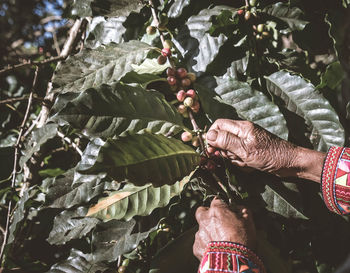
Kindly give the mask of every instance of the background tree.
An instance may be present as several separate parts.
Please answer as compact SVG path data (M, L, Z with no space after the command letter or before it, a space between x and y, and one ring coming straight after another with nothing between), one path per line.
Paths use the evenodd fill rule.
M2 270L22 272L195 272L198 263L192 254L192 247L195 224L194 210L217 194L233 206L240 203L248 204L253 209L259 231L258 252L271 272L331 272L348 255L332 249L345 249L350 242L348 218L330 214L320 199L318 186L305 182L281 180L259 172L248 173L231 166L206 145L204 134L217 118L245 119L256 123L280 137L302 146L324 151L331 145L349 145L350 122L349 69L349 1L197 1L193 0L151 1L75 0L66 4L61 1L8 1L1 4L1 51L0 152L1 252Z

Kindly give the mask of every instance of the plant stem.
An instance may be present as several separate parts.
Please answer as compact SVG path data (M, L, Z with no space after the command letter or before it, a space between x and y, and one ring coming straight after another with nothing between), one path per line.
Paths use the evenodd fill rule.
M207 151L202 137L202 133L194 118L193 113L191 109L188 109L188 111L189 117L193 127L193 129L197 134L199 139L201 150L205 153L208 158L209 156L209 155Z
M15 103L15 102L27 100L29 99L29 96L25 95L27 96L18 97L2 100L0 101L0 105L5 104ZM43 101L43 98L38 98L40 97L33 96L33 100Z
M62 133L58 131L57 130L57 135L60 137L74 148L79 155L82 156L83 152L80 149L77 144L73 142L70 138L67 137Z
M22 140L22 137L27 120L28 120L29 114L33 99L33 95L35 88L36 85L39 68L39 66L36 66L36 68L29 97L27 106L25 114L23 120L21 124L19 133L15 146L14 160L13 167L11 185L12 190L16 189L15 188L16 176L17 171L18 157L20 149L20 144ZM12 200L9 201L9 202L5 229L3 241L0 252L0 259L2 266L4 265L4 261L3 259L5 246L6 246L9 233L10 218L12 207Z

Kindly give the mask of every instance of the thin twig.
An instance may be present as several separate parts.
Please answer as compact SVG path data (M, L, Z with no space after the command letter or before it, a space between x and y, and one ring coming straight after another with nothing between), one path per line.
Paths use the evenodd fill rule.
M249 7L249 3L248 0L245 0L245 4L248 8Z
M28 101L27 108L22 122L20 128L19 134L16 142L15 147L13 166L11 185L12 190L14 190L15 186L17 169L19 150L20 150L20 144L22 140L22 136L25 128L26 123L28 119L33 99L33 96L37 80L38 72L39 70L39 66L36 66L36 68ZM12 209L12 200L9 201L7 216L6 221L5 231L3 241L0 252L0 261L2 261L2 265L4 262L3 257L5 248L9 234L10 217Z
M54 62L62 60L66 57L63 56L58 56L54 57L40 61L31 61L33 60L26 61L22 63L10 66L7 67L0 70L0 75L6 73L14 71L14 70L30 66L34 65L35 66L41 66Z
M62 139L68 143L77 151L80 156L82 156L83 152L80 149L77 144L73 142L70 138L67 137L62 133L58 131L57 130L57 135L62 138Z
M3 100L0 101L0 105L5 104L10 104L20 101L24 101L29 99L29 96L25 95L26 96L12 98ZM38 98L40 97L33 96L33 98L31 99L39 101L43 101L43 98Z
M149 4L151 8L153 18L154 22L155 23L157 28L160 33L160 38L162 42L163 45L165 40L163 35L162 33L159 29L158 26L159 28L160 23L156 13L156 10L154 5L153 0L149 0Z
M206 149L202 136L202 132L197 124L193 115L193 113L191 109L188 109L188 111L189 117L193 127L193 130L197 133L201 148L202 152L204 152L209 158L209 155Z

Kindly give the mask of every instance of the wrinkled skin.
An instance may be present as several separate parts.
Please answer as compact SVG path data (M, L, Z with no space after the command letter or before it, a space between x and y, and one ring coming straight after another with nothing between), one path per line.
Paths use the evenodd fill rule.
M205 253L206 245L211 241L229 241L242 244L251 249L255 249L256 233L255 228L251 213L248 209L241 206L236 207L235 210L229 208L227 204L218 199L214 199L211 203L210 208L206 207L199 207L196 212L196 219L199 225L199 229L195 237L195 241L193 247L193 253L200 261Z
M221 155L231 160L232 164L241 167L248 167L272 173L281 176L288 176L292 169L297 155L296 146L272 134L260 127L248 121L243 121L223 119L218 119L213 124L207 134L207 140L208 144L220 150L221 150Z

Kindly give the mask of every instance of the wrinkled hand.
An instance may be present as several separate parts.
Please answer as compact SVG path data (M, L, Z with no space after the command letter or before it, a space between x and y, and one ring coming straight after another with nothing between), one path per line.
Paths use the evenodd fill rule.
M250 211L245 208L240 206L236 208L236 211L231 210L224 202L218 199L214 199L211 203L210 208L204 207L199 207L196 212L196 219L199 225L199 229L195 237L195 241L193 247L193 252L196 257L201 260L207 246L210 241L228 241L242 244L251 249L255 248L256 233L254 223Z
M207 134L207 142L212 146L221 150L221 154L225 157L229 158L233 164L242 167L251 167L262 171L266 171L281 176L289 176L297 156L296 146L272 134L260 127L248 121L243 121L223 119L218 119L211 127Z

